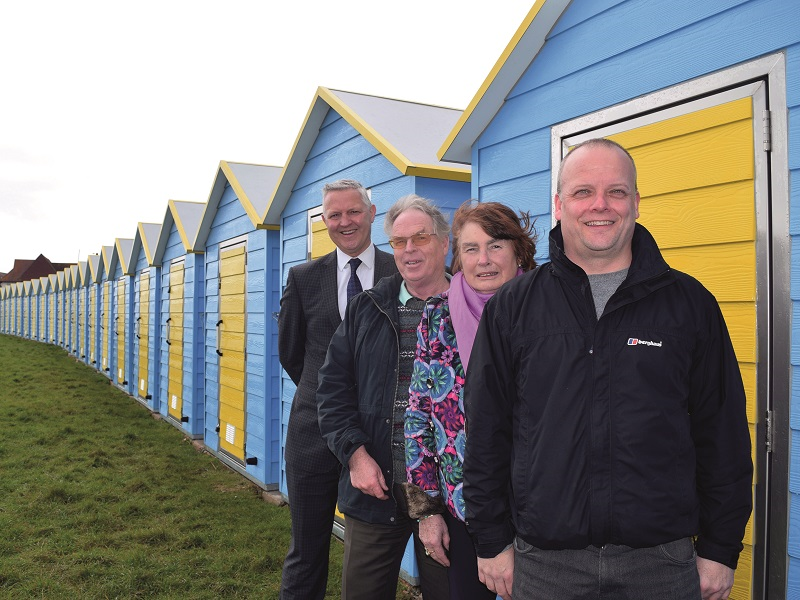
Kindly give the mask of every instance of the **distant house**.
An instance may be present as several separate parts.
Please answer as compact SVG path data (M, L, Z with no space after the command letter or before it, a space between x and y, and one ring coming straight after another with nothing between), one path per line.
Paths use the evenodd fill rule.
M32 260L22 259L15 259L13 269L7 273L0 273L0 287L23 281L38 279L43 276L54 274L61 270L70 267L72 263L53 263L41 253L37 258Z

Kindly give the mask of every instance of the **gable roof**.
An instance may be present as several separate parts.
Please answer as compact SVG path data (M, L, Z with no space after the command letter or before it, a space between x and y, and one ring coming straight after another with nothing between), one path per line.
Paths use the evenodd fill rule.
M87 262L89 263L90 271L91 278L94 283L98 283L101 281L103 264L101 258L99 254L90 254L87 258Z
M148 266L152 266L155 249L158 242L162 224L138 222L137 229L130 252L131 269L135 269L139 257L142 251L145 253L145 259Z
M440 159L461 163L470 163L472 147L500 109L508 95L544 45L546 37L569 4L571 0L536 0L529 12L472 100L436 154Z
M462 114L460 110L422 104L319 87L285 166L274 194L262 219L263 225L280 225L280 216L289 199L329 110L333 109L404 175L409 175L468 182L471 177L471 168L438 157L435 152Z
M111 275L111 270L110 268L112 259L113 251L113 246L102 246L100 254L101 255L106 279Z
M79 267L79 280L81 285L85 286L89 284L91 278L90 269L88 261L79 261L78 265Z
M122 274L127 276L130 262L130 254L133 244L133 240L126 238L116 238L113 248L109 265L109 273L113 273L118 262L120 265Z
M186 253L194 252L192 246L198 230L204 209L205 203L185 201L169 200L167 209L153 256L153 265L160 266L165 251L171 228L174 223L181 239Z
M226 183L231 186L255 228L261 226L269 204L283 169L281 167L221 161L205 207L193 246L197 250L204 250L219 204L225 189Z

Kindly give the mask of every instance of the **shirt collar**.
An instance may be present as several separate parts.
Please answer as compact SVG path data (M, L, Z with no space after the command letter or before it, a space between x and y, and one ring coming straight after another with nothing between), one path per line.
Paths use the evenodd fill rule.
M371 243L364 251L355 258L359 258L366 267L372 269L374 268L375 260L375 246ZM343 252L337 247L336 251L337 253L337 265L339 270L349 269L349 262L353 257L350 256Z

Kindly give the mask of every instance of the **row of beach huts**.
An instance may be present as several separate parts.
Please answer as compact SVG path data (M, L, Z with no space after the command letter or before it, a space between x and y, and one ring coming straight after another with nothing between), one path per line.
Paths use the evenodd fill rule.
M552 223L553 170L569 146L593 136L613 137L629 149L637 163L641 221L653 233L670 265L697 277L717 297L729 327L746 386L755 467L753 515L747 529L732 598L800 598L800 3L787 0L676 0L668 4L646 0L537 0L465 111L324 88L318 88L285 166L275 167L221 161L205 202L169 201L162 223L138 223L131 237L114 238L82 262L48 276L0 288L0 332L58 345L85 363L266 490L286 491L282 449L294 386L281 370L277 355L277 320L283 283L290 268L331 250L321 217L321 184L340 177L360 180L369 190L377 211L372 240L387 249L382 217L393 202L409 192L433 199L448 213L468 198L500 201L533 214L543 235ZM448 58L432 57L430 64L407 67L437 69L446 78ZM403 568L414 578L414 565L407 559ZM545 234L538 253L546 260Z

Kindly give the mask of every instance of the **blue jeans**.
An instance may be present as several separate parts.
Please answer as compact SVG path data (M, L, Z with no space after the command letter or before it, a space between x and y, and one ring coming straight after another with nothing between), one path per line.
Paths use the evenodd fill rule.
M520 599L577 600L642 600L697 600L701 598L694 546L690 537L649 548L634 549L627 546L609 544L600 548L592 546L578 550L542 550L534 547L520 538L514 540L515 554L513 596Z

